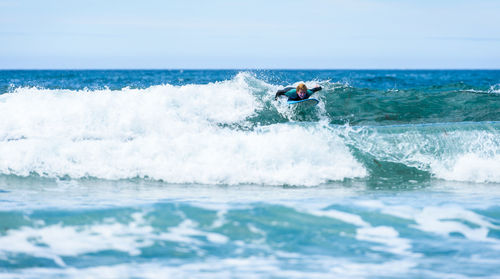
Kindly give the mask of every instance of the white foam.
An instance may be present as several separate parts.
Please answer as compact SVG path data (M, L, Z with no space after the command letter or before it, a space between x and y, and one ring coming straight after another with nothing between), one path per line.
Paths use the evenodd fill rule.
M66 266L61 257L66 256L76 256L88 253L110 250L123 251L135 257L141 253L140 248L152 246L156 240L160 240L186 244L196 251L200 251L199 246L203 244L205 240L218 245L227 243L229 240L227 236L221 234L199 230L196 222L186 219L177 226L169 228L167 232L156 232L143 218L144 213L135 212L131 216L133 220L128 223L120 223L113 219L105 220L101 223L82 226L63 226L59 224L39 227L24 227L14 230L8 230L5 235L0 236L0 258L7 258L7 253L23 253L38 257L51 259L60 266Z
M192 236L201 236L205 237L208 241L219 244L223 244L229 241L228 237L220 234L208 232L204 232L197 229L198 224L188 219L185 220L176 227L170 228L169 232L160 234L154 238L156 239L167 240L175 242L180 242L197 245L201 245L201 242Z
M323 210L308 209L307 212L316 216L322 216L343 221L344 222L360 227L356 229L356 239L366 241L382 244L381 246L375 246L371 248L375 251L382 251L405 256L416 257L421 256L411 252L411 241L407 239L399 237L399 234L397 230L391 227L385 226L373 226L369 223L365 221L358 215L354 214L331 209ZM380 207L381 203L376 202L365 204L371 207Z
M359 201L355 204L362 206L379 210L383 213L394 216L414 221L417 224L411 226L423 231L432 233L448 237L453 233L458 233L470 240L486 242L494 244L493 248L500 249L500 241L489 236L490 229L499 230L500 226L495 225L482 216L470 210L461 207L457 205L432 205L417 207L398 205L389 205L385 204L380 201L370 201Z
M496 85L492 85L489 90L488 92L491 93L499 94L500 92L500 84L494 84Z
M400 218L413 220L416 213L416 209L408 205L385 205L382 201L378 200L362 200L354 202L355 204L363 207L373 208L371 209L377 209L386 214L398 217Z
M14 93L0 95L0 173L27 176L34 172L43 176L54 177L69 176L73 178L92 177L107 179L120 179L138 177L147 177L173 183L226 184L273 184L315 185L332 180L366 176L367 172L355 159L339 137L319 124L309 126L280 124L263 127L248 131L219 126L227 124L245 123L246 119L255 115L263 106L263 98L254 94L243 73L231 80L203 85L174 86L170 85L153 86L146 89L99 90L93 91L50 90L31 88L17 88Z
M373 275L394 277L406 275L416 266L415 262L400 260L381 263L358 263L336 258L324 257L302 257L300 261L307 265L316 267L314 271L288 268L280 265L280 261L273 256L265 257L232 258L220 259L210 259L182 264L170 265L156 262L148 263L135 263L93 267L76 269L76 268L57 269L45 268L35 268L25 269L19 272L6 274L7 278L18 278L21 274L22 278L50 278L57 277L80 278L98 278L102 277L111 278L156 278L160 277L171 278L251 278L274 277L299 278L352 278L366 278Z
M435 233L441 235L448 236L452 233L459 233L468 239L478 241L489 242L497 244L497 248L500 242L497 240L488 236L489 229L500 229L500 226L496 226L486 220L481 216L471 211L455 206L444 206L440 207L430 206L431 207L426 207L416 214L415 219L418 225L416 226L419 230ZM473 225L473 227L467 225L464 221Z
M464 181L480 183L491 182L496 183L500 182L500 131L497 124L479 123L465 123L451 124L445 123L438 125L398 127L376 128L366 128L346 129L350 138L356 146L364 152L372 155L378 160L399 163L432 173L435 177L452 181Z
M469 181L478 183L491 182L500 182L500 155L490 156L485 158L478 155L469 153L459 156L453 163L451 167L446 167L441 164L436 164L435 167L436 176L443 179L459 181Z
M81 254L95 252L105 250L113 250L122 251L134 255L140 254L139 248L149 246L153 244L151 239L142 238L143 235L152 234L152 227L142 224L143 220L139 213L132 214L134 221L127 224L118 223L113 220L104 223L81 227L70 226L52 225L38 228L36 227L25 227L15 230L8 230L5 235L0 236L0 255L7 253L24 253L39 257L52 259L57 264L61 266L66 266L60 256L76 256Z
M358 228L356 231L356 239L361 240L379 243L384 245L379 247L372 247L372 249L377 250L390 252L395 254L404 255L409 255L416 256L417 254L411 253L411 244L410 240L399 237L399 234L394 228L385 226L378 226L376 227L368 227Z
M370 226L370 224L366 222L358 215L331 209L327 209L329 210L308 210L307 212L314 215L319 216L323 216L328 217L334 219L340 220L346 223L351 224L358 226L366 227Z

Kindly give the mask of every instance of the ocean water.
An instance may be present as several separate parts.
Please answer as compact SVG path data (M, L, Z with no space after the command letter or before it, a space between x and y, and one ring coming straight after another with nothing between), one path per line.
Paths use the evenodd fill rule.
M196 70L4 71L0 72L0 278L406 278L498 278L500 271L500 71L322 70ZM278 89L300 83L324 88L313 96L321 101L317 107L305 110L287 105L285 100L274 101L274 94Z

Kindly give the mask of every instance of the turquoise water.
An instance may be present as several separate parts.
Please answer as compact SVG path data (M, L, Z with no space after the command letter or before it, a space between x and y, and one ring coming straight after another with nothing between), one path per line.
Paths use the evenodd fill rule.
M259 71L215 70L109 71L0 71L0 276L8 278L66 278L70 277L155 278L162 276L176 278L222 277L251 278L495 278L499 272L500 242L500 71L349 71L345 70L297 71L263 70ZM321 101L315 108L303 110L290 107L285 100L273 101L276 90L304 81L308 86L321 85L324 89L313 96Z

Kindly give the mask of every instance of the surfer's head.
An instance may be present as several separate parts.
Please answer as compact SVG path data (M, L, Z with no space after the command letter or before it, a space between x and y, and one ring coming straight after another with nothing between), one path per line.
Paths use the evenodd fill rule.
M307 96L307 88L305 84L303 83L299 84L296 88L296 92L300 99L305 99Z

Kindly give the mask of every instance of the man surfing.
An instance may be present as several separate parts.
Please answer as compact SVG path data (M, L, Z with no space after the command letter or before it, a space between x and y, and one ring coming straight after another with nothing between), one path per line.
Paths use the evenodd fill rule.
M281 90L277 91L276 95L275 96L275 100L277 100L279 96L280 96L284 95L288 97L288 101L297 101L307 99L313 94L318 91L322 90L321 86L317 85L313 88L309 90L305 84L304 83L300 83L296 88L291 87L287 87Z

